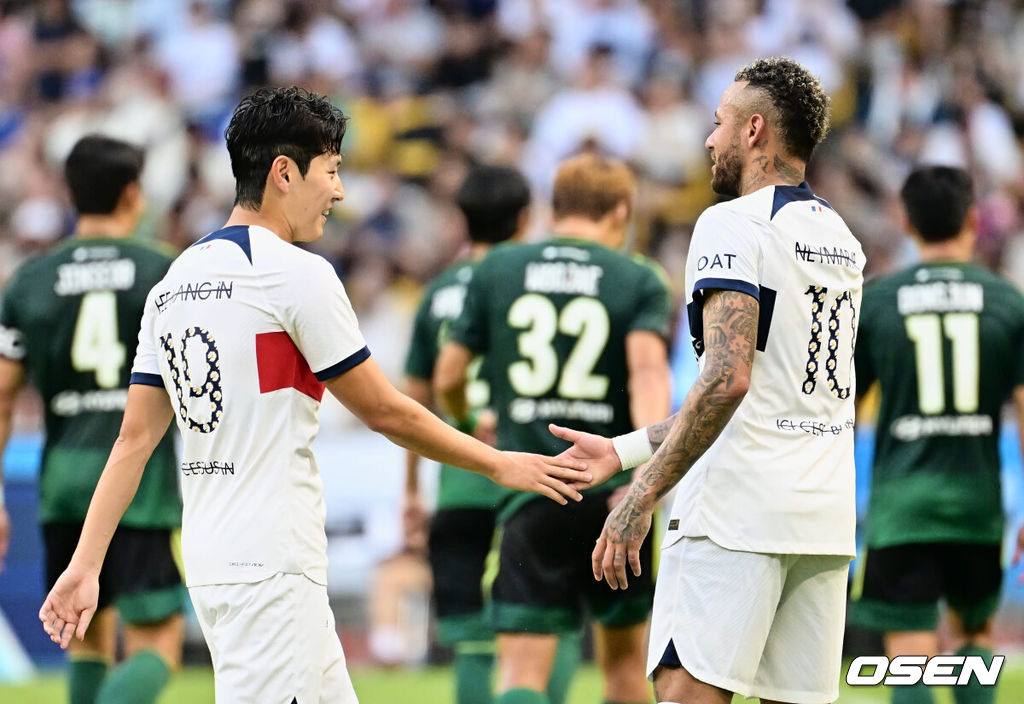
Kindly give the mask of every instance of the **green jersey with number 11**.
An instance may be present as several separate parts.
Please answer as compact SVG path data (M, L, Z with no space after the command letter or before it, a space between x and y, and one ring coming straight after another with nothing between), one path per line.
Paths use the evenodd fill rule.
M633 430L629 402L625 338L630 332L644 330L667 337L671 312L671 299L666 277L654 263L642 257L632 257L580 239L556 238L541 243L498 245L476 266L461 316L451 324L451 338L487 358L484 373L491 386L491 407L498 416L497 436L499 449L556 454L568 445L550 434L549 422L610 437ZM628 482L631 473L624 471L603 486L607 488Z
M83 521L96 484L120 429L138 331L149 289L164 276L172 260L170 254L135 240L106 238L72 238L51 252L22 265L3 294L0 310L0 356L22 362L44 401L46 437L40 473L40 518L43 523ZM181 525L181 508L172 435L166 434L152 455L135 496L120 524L137 528L166 528Z
M976 265L965 263L924 263L870 284L864 292L862 321L856 352L857 378L863 389L877 379L882 389L866 534L868 547L921 542L1000 542L1003 524L998 445L1000 410L1016 385L1024 384L1024 297L1012 284Z

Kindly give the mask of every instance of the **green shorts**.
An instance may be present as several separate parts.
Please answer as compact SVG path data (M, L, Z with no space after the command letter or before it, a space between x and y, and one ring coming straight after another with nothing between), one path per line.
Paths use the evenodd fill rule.
M542 498L528 502L506 520L501 527L498 569L492 588L488 616L495 631L549 634L576 631L582 626L585 609L601 625L614 628L643 624L649 616L653 599L652 560L652 540L649 534L641 550L642 576L630 576L628 590L613 590L604 582L595 582L591 567L591 554L609 512L607 501L613 490L588 492L584 501L563 506Z
M144 529L119 526L113 536L99 576L99 594L97 611L113 604L125 623L136 625L158 622L183 611L187 594L172 553L172 531L168 529ZM43 527L46 561L47 588L51 589L70 561L78 542L82 527L82 523L45 523Z
M853 624L882 632L935 630L939 621L939 600L945 600L951 609L959 615L968 631L980 630L995 613L999 600L1002 578L1000 545L939 542L897 545L867 550L862 556L851 594L850 619Z

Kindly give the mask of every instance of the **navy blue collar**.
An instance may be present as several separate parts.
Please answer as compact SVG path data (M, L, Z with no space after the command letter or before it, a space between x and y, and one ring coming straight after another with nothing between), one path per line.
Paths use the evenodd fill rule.
M816 200L824 206L834 210L830 204L825 200L814 195L808 183L806 181L797 186L775 186L775 189L771 214L770 219L774 217L779 210L788 203L799 201Z
M226 240L237 244L242 250L252 265L251 243L249 233L249 227L245 225L235 226L227 227L209 234L197 241L193 246L200 244L207 243L214 240Z

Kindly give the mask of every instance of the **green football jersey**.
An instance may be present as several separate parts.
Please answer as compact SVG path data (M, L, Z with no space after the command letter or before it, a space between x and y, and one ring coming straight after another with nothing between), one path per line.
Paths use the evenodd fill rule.
M405 365L406 374L410 377L427 381L432 379L434 368L450 322L461 314L468 284L472 277L475 261L465 260L453 265L439 275L427 286L415 317L413 334ZM447 465L441 465L437 501L437 509L470 508L495 508L508 491L480 474ZM478 409L487 406L489 393L486 382L478 378L483 359L478 357L471 366L467 392L471 407Z
M1001 409L1016 385L1024 384L1024 296L1009 282L978 266L966 263L924 263L877 281L865 288L855 356L858 388L866 391L874 381L880 382L881 396L866 534L869 548L920 542L1000 542L1003 529L998 443Z
M627 255L588 241L556 237L541 243L497 245L477 266L468 289L462 314L451 326L451 338L487 358L485 376L491 388L491 407L498 416L497 436L499 449L556 455L569 445L548 432L549 422L609 437L632 431L625 340L628 333L646 329L668 338L672 305L667 277L651 260ZM624 471L601 487L612 488L628 482L631 475ZM517 497L508 507L506 515L528 497Z
M143 309L150 289L164 276L172 260L170 254L134 240L99 238L71 238L50 252L25 263L16 273L0 300L0 355L20 361L45 402L45 441L40 472L40 518L43 523L83 521L94 490L120 428ZM137 492L120 524L138 528L166 528L181 525L181 505L173 440L170 431L160 442L145 469Z

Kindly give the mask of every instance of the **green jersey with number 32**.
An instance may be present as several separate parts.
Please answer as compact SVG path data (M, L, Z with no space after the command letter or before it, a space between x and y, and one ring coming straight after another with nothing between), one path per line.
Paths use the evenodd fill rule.
M858 382L864 390L876 380L882 389L866 534L869 548L919 542L1000 542L1003 524L998 444L1000 411L1016 385L1024 384L1024 297L1011 283L978 266L964 263L925 263L874 282L864 290L862 321L855 356Z
M164 276L173 258L167 252L134 240L99 238L72 238L47 254L29 261L16 273L0 301L0 355L22 363L45 403L46 437L40 473L40 516L42 523L83 521L96 485L120 428L140 323L149 290ZM123 518L121 524L138 528L163 528L181 525L181 508L172 435L166 434L152 455L135 496Z
M498 417L497 437L499 449L556 454L568 446L548 432L549 422L610 437L633 430L629 402L625 337L632 331L645 330L667 337L672 307L667 279L657 266L643 257L629 256L585 240L557 238L540 243L498 245L476 266L461 316L451 325L451 338L477 353L486 355L485 376L491 386L491 406ZM625 471L604 485L605 489L628 482L631 473Z

